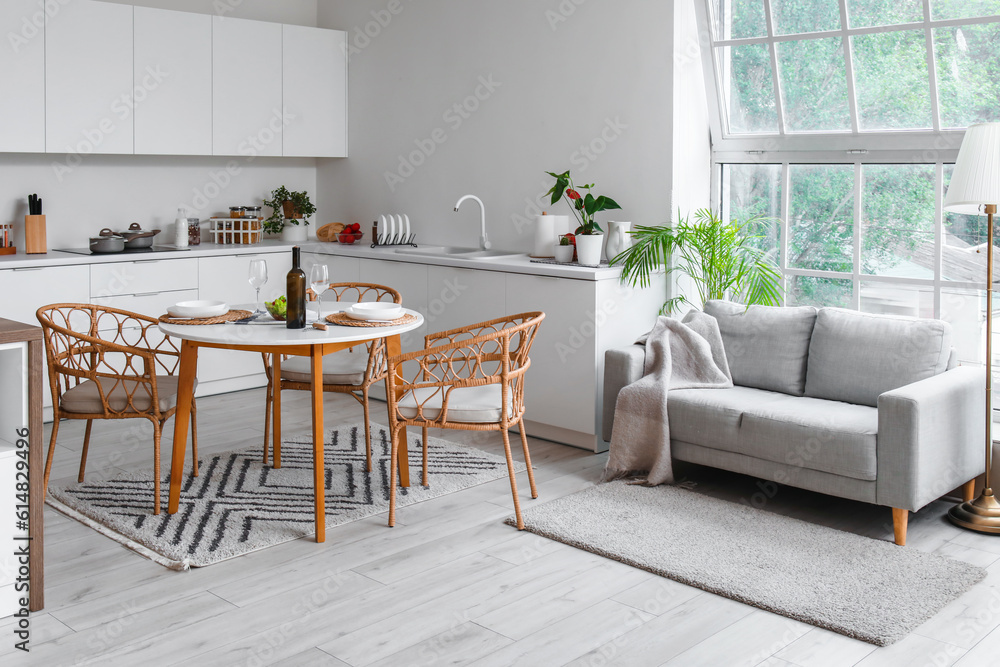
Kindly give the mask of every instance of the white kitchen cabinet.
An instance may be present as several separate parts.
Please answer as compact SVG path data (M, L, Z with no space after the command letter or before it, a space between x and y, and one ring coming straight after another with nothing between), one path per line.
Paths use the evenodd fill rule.
M50 153L103 154L130 154L134 152L133 137L135 96L133 90L133 6L85 0L75 0L69 3L58 3L60 10L47 18L45 35L46 151Z
M282 156L283 104L282 75L282 26L279 24L216 16L213 25L213 112L214 154L225 156Z
M318 263L327 265L330 282L358 282L360 278L360 267L362 260L350 257L343 257L307 252L302 252L302 267L308 277L310 269L313 265Z
M594 305L596 300L597 282L508 273L506 298L509 314L534 311L545 311L546 317L539 328L530 356L532 364L526 376L526 420L542 421L547 425L590 435L597 434L597 406L601 393L596 386L595 366L598 362Z
M53 267L0 270L0 294L4 295L3 301L0 307L0 317L28 324L37 324L36 310L42 306L59 303L88 303L90 296L89 282L90 271L88 266L55 266ZM52 402L47 373L44 373L43 405L50 413Z
M4 0L0 5L0 35L5 36L8 43L0 51L0 90L6 91L0 97L0 152L45 153L45 56L44 17L37 0Z
M345 32L290 25L283 25L283 100L287 123L283 133L283 155L291 157L346 157L348 153L347 128L347 53Z
M424 314L429 313L428 269L427 265L366 259L361 261L360 270L360 282L383 285L394 288L401 293L403 306ZM426 325L419 329L401 335L401 343L403 351L411 351L423 348L424 335L430 330Z
M135 37L133 78L137 104L135 112L135 153L153 155L213 155L212 77L212 44L213 34L212 17L208 15L149 8L136 6L134 10Z
M197 290L199 286L199 259L185 259L155 260L140 260L132 262L114 262L90 265L90 299L92 303L103 304L105 298L122 295L150 294L155 293L188 290Z
M426 323L426 333L440 332L509 315L506 303L506 273L437 266L428 266L428 305L425 313Z

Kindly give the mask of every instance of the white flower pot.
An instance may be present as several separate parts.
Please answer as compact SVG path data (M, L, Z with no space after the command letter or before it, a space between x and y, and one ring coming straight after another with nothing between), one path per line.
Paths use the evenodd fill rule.
M567 263L572 262L575 249L573 245L558 245L554 247L554 252L555 260L562 263Z
M305 224L292 224L286 221L281 234L282 241L286 243L305 243L308 239L308 229Z
M601 261L604 237L602 234L585 235L581 234L576 236L577 255L579 264L587 266L599 266Z

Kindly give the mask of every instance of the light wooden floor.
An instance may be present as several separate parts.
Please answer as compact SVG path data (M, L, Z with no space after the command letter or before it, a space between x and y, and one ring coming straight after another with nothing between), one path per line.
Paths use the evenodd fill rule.
M700 591L564 545L516 531L501 522L512 511L508 482L501 480L400 510L397 528L387 529L383 515L328 530L325 545L302 539L206 568L179 573L160 567L46 507L46 611L32 616L32 650L29 656L13 650L11 620L0 621L0 665L324 665L674 665L799 667L910 665L978 667L1000 663L1000 540L956 529L943 518L949 503L938 501L910 519L910 548L935 551L989 568L988 578L900 643L882 649ZM759 488L757 480L690 465L679 471L698 491L881 539L892 539L890 510L785 488ZM199 400L202 454L260 442L264 393L259 390ZM542 503L590 487L599 479L606 457L536 440L531 443L541 497L534 502L522 489L522 504ZM151 464L151 427L120 422L95 425L87 480ZM82 439L82 423L63 423L52 479L75 479ZM306 395L285 393L286 436L308 431ZM327 424L360 420L360 409L351 398L328 396ZM500 452L499 436L439 432L440 436ZM164 466L169 462L169 445L164 444Z

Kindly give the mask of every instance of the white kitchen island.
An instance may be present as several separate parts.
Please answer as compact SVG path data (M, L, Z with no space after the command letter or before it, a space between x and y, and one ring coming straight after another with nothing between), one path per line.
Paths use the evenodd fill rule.
M626 345L651 328L666 297L666 280L656 279L648 289L633 289L620 284L621 269L535 263L526 255L487 259L466 259L395 252L397 248L371 248L368 243L349 245L315 242L303 245L303 260L306 272L313 263L327 264L332 282L369 282L390 285L401 292L404 305L425 314L426 328L403 337L404 352L423 347L423 334L456 328L510 314L536 310L547 313L531 352L532 365L526 376L526 425L530 435L598 452L607 451L608 444L601 437L604 351Z

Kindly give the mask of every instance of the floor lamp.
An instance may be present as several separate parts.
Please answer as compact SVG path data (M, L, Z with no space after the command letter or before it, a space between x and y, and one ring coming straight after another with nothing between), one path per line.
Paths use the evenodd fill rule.
M988 220L987 249L986 363L985 486L978 498L953 507L949 512L949 519L958 526L979 532L1000 534L1000 505L994 495L991 481L992 437L992 348L994 236L993 219L1000 201L1000 123L987 123L970 126L966 133L956 162L944 205L945 210L963 214L980 214L985 212Z

